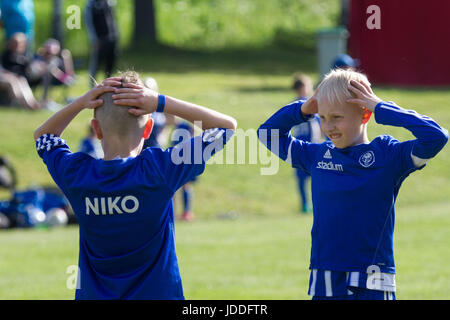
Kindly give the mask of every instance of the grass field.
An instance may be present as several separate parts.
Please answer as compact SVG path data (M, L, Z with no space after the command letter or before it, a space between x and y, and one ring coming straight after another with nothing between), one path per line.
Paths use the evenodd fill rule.
M261 165L210 165L195 187L195 212L198 220L191 224L178 223L176 229L177 250L186 297L192 299L306 299L312 217L298 214L299 204L293 172L286 164L281 163L278 175L260 176ZM405 181L398 199L395 239L398 294L399 299L445 299L450 297L449 236L450 212L450 152L448 146L423 170L414 174ZM292 94L288 89L291 74L285 71L272 75L262 67L256 70L238 70L194 72L195 67L190 60L182 73L159 71L151 74L159 81L161 92L218 109L236 117L242 130L255 128L279 107L292 100ZM20 230L0 232L0 299L73 299L73 291L66 288L66 267L77 264L78 236L76 227L54 230ZM35 128L51 114L47 111L32 112L2 107L0 111L0 149L3 154L8 154L18 168L20 188L35 184L51 184L51 178L35 152L32 134ZM376 88L375 92L383 99L396 101L401 106L415 109L436 119L445 127L450 128L450 111L447 106L450 96L449 90ZM84 110L63 135L70 146L76 149L81 138L85 133L91 114ZM411 134L404 129L379 126L372 121L369 130L370 138L382 133L389 133L401 139L411 138ZM71 95L80 95L86 88L86 81L81 81L70 91ZM235 220L221 220L217 216L233 210L239 217ZM53 97L60 98L62 93L56 90ZM85 79L86 74L82 72L79 79Z
M268 0L254 6L250 0L208 1L180 0L156 0L160 45L145 53L126 48L131 41L132 21L131 1L118 1L117 11L123 51L119 69L123 70L129 67L156 78L163 93L217 109L236 118L240 129L255 129L276 110L295 98L290 89L292 73L301 69L317 80L313 35L316 28L332 26L337 20L339 0L306 1ZM307 299L308 272L312 215L299 215L299 202L293 170L283 162L277 175L262 176L259 170L267 165L258 164L210 165L195 186L194 209L197 219L192 223L178 223L176 227L177 250L186 299ZM408 177L401 190L396 208L396 228L394 240L399 299L450 299L449 233L450 221L450 149L448 145L426 168ZM0 299L74 299L74 290L66 289L67 268L78 263L78 230L76 226L58 229L12 230L0 231ZM0 153L8 155L18 170L19 188L53 183L45 167L35 151L32 131L52 114L48 111L33 112L3 107L0 111ZM450 129L450 89L402 88L375 87L375 92L381 97L435 118L443 126ZM87 131L92 112L84 110L62 135L74 151ZM40 0L36 8L37 45L41 43L50 35L51 0ZM66 43L82 66L86 65L87 41L84 29L66 32ZM383 133L391 134L401 140L410 139L412 135L404 129L377 125L371 120L368 133L371 138ZM78 83L68 91L70 96L78 96L88 88L86 70L80 70ZM63 92L59 88L50 94L58 103L62 100ZM224 220L219 217L231 211L238 219ZM83 7L86 0L77 0L76 4ZM0 191L0 200L9 195ZM66 6L76 2L65 1ZM211 10L210 3L217 9Z

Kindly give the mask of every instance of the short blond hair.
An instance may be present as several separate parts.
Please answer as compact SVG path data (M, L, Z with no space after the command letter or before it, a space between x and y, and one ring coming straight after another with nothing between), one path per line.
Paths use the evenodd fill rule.
M321 82L317 88L317 99L319 103L324 99L328 101L329 103L343 105L347 104L347 99L354 98L354 94L348 89L351 79L352 80L359 82L361 81L365 83L370 86L371 85L367 78L367 76L359 72L351 70L345 69L335 69L326 74L324 78Z
M117 106L112 99L113 92L107 92L98 97L104 101L103 105L95 109L94 116L99 122L104 135L113 135L121 137L136 133L140 129L144 128L148 119L148 115L136 116L129 113L128 110L134 107L124 106ZM126 71L120 73L121 80L122 84L131 83L143 85L138 73L134 71Z

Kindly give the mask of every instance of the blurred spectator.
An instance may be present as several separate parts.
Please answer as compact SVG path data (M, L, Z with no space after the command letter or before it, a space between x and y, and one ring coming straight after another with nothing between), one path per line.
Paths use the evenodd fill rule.
M191 221L194 219L193 204L193 199L194 195L193 184L197 181L197 177L194 177L179 189L182 194L183 211L181 215L176 217L180 220ZM187 139L191 139L194 135L194 127L189 123L185 121L179 121L176 126L175 130L179 130L178 134L178 140L173 141L173 145L176 145L184 141Z
M26 79L23 77L10 72L0 67L0 105L16 105L31 109L38 109L42 106L35 98L31 89Z
M94 86L95 81L94 81L101 61L105 63L105 77L110 77L113 71L117 56L119 35L114 16L113 7L115 5L115 1L109 0L88 0L85 10L85 18L88 36L91 46L91 52L89 65L90 83L91 87Z
M17 177L16 172L11 162L8 158L4 156L0 156L0 188L6 188L10 190L12 193L15 189L17 184Z
M37 53L32 60L25 55L26 45L26 39L24 33L16 33L9 39L7 47L2 56L2 65L6 70L26 79L30 87L35 88L38 84L42 84L44 88L43 95L43 105L51 109L57 104L49 100L48 97L49 90L51 86L60 85L69 85L73 83L74 79L74 70L72 58L70 51L66 49L62 50L58 41L54 39L47 40L43 46L39 48Z
M19 32L25 34L27 45L26 47L31 55L34 44L34 27L35 17L33 0L0 0L0 6L2 23L5 30L6 40L8 40L15 34Z
M49 103L56 104L53 102L49 101L48 96L49 90L51 86L65 85L70 86L74 81L75 76L72 56L70 51L66 49L61 50L59 41L55 39L48 39L41 48L39 48L36 56L32 63L31 62L29 73L34 74L37 78L41 78L44 87L43 100L44 104L49 108ZM39 73L43 70L43 74Z
M88 136L84 138L81 142L79 149L79 152L82 152L87 154L96 159L100 159L103 158L103 152L99 141L96 137L93 128L89 125L88 132Z
M340 54L335 57L331 66L331 69L338 69L336 68L343 69L355 69L359 66L359 62L357 59L353 59L353 58L346 54Z
M293 136L304 141L316 143L322 142L323 138L320 126L320 118L315 114L309 121L300 124L292 128ZM313 82L308 76L298 72L294 77L292 89L295 91L297 97L296 100L305 100L313 94ZM312 212L312 209L309 203L306 187L306 183L310 177L310 175L301 169L295 168L296 174L301 201L301 212L305 213Z
M26 34L19 32L14 34L8 39L6 49L2 56L2 64L3 68L11 72L24 77L28 78L27 72L27 68L31 60L25 55L27 45Z
M33 82L32 81L27 71L30 60L25 54L27 42L26 44L26 35L22 33L16 33L8 40L7 47L2 56L2 69L0 66L0 88L2 89L0 99L2 104L7 105L19 105L27 108L36 109L40 108L40 104L35 99L29 84Z

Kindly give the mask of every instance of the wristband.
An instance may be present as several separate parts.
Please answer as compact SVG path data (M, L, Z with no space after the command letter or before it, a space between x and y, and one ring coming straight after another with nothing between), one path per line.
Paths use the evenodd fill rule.
M165 95L159 94L158 97L158 105L156 111L157 112L162 112L164 111L165 103Z

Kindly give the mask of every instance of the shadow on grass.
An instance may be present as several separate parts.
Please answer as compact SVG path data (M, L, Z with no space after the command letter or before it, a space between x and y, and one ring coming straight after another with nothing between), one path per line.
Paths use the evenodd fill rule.
M118 67L120 70L131 68L137 71L146 72L186 73L191 72L216 72L239 74L290 74L300 70L307 73L316 72L316 58L314 50L308 49L288 49L276 47L252 48L230 48L219 50L192 50L159 45L152 47L145 47L131 48L124 51L121 55Z

